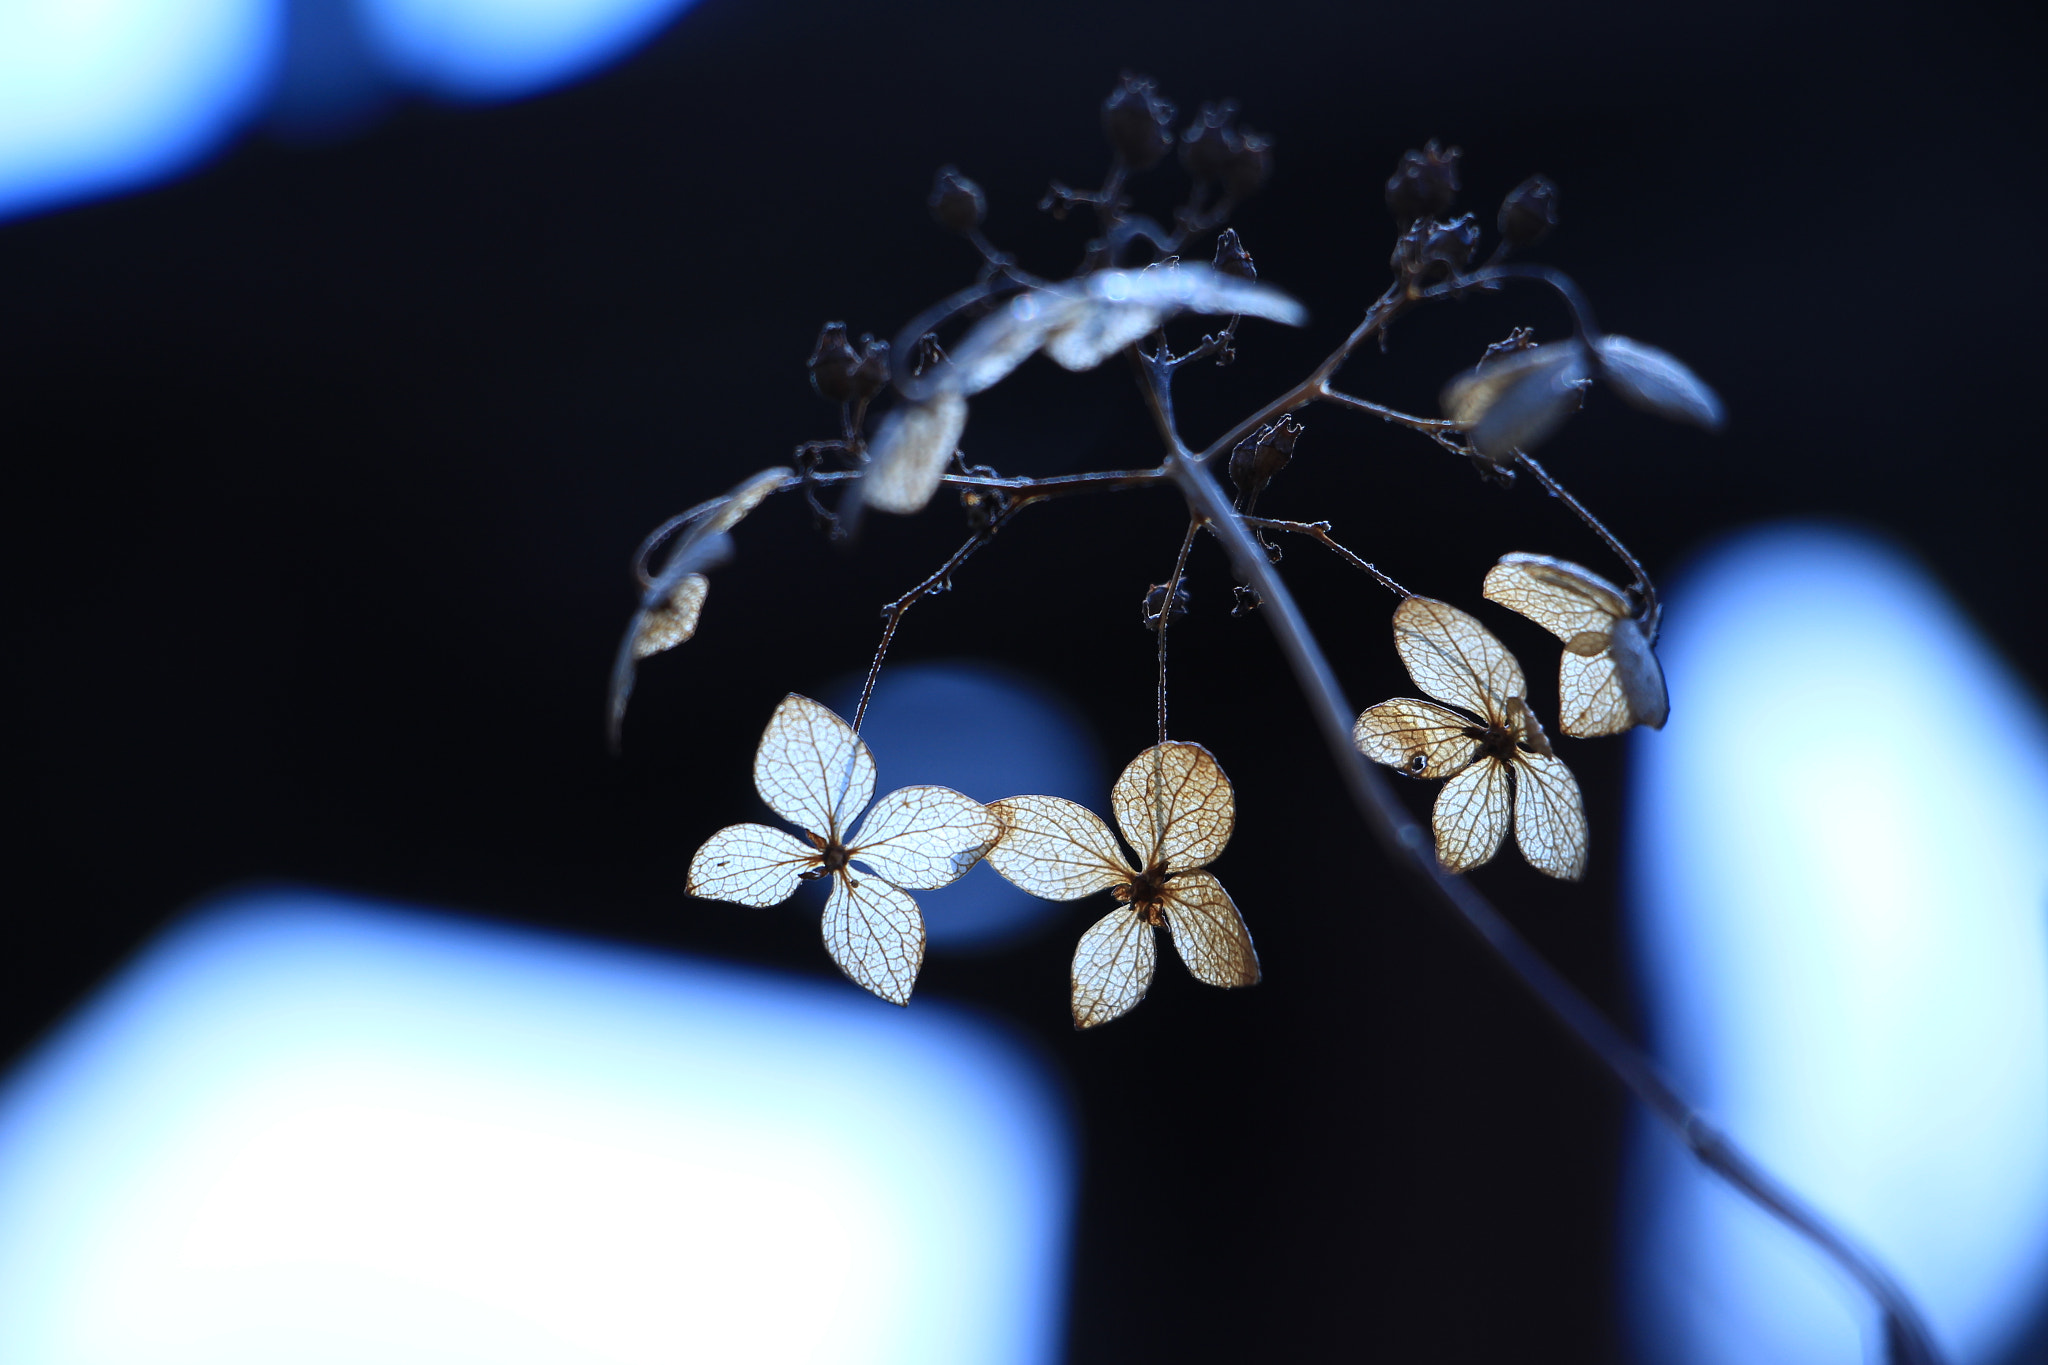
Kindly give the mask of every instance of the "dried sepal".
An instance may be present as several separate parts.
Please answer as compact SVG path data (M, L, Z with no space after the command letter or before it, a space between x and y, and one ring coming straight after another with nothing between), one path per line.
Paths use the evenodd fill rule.
M1601 338L1596 347L1601 374L1610 388L1632 405L1672 421L1688 423L1713 432L1722 426L1726 415L1719 396L1676 357L1660 349L1624 336L1611 335Z
M956 448L967 418L967 402L961 394L943 389L921 402L906 403L889 412L870 448L871 461L861 485L863 504L877 510L900 514L916 513L930 501Z
M925 935L918 908L902 887L937 888L958 879L993 846L1002 827L984 806L949 788L925 785L902 788L879 799L857 831L847 831L874 793L876 768L866 745L838 715L811 699L792 693L777 706L756 752L755 786L771 809L804 832L802 840L766 825L734 825L718 831L693 855L686 885L691 895L757 906L779 904L804 880L828 877L833 881L821 924L827 952L850 979L891 1003L906 1004L924 954Z
M1081 297L1048 290L1027 290L1015 294L966 332L952 352L948 387L964 395L976 394L1003 379L1043 346L1049 333L1072 320L1090 305Z
M696 631L709 586L704 571L725 561L731 554L731 530L767 497L797 477L790 467L772 467L756 473L720 497L685 514L686 526L674 543L660 571L650 581L619 645L610 681L607 708L607 734L613 748L617 749L624 715L634 685L638 661L690 640Z
M1592 370L1585 347L1575 339L1516 350L1491 353L1476 367L1449 382L1440 398L1443 413L1463 429L1473 450L1495 463L1507 463L1517 451L1533 450L1550 437L1580 405Z
M1668 716L1668 698L1661 669L1653 650L1653 627L1633 612L1621 588L1582 566L1546 556L1516 552L1505 556L1487 574L1483 590L1486 597L1529 618L1565 642L1560 667L1560 726L1568 736L1589 738L1621 733L1637 725L1660 729Z
M1447 779L1431 813L1439 860L1448 871L1463 872L1492 858L1512 822L1524 856L1537 870L1571 881L1583 875L1587 854L1587 826L1575 779L1554 754L1526 699L1526 685L1518 662L1474 617L1442 602L1410 596L1395 611L1396 646L1416 685L1450 706L1401 697L1368 709L1354 723L1354 743L1366 756L1413 777Z
M674 647L689 640L695 633L709 584L708 577L699 573L687 573L678 580L665 601L643 609L636 619L630 640L631 658L637 661Z
M1231 786L1211 753L1198 744L1170 741L1145 750L1124 769L1112 791L1112 806L1119 826L1139 857L1128 856L1102 818L1075 803L1046 796L1015 796L990 805L1002 832L987 857L990 866L1019 887L1047 899L1068 900L1109 889L1123 903L1084 932L1071 965L1071 1007L1076 1028L1089 1028L1116 1018L1140 1002L1149 987L1156 958L1154 929L1166 928L1192 974L1210 984L1235 987L1256 984L1261 974L1249 933L1228 894L1202 866L1221 853L1235 823Z

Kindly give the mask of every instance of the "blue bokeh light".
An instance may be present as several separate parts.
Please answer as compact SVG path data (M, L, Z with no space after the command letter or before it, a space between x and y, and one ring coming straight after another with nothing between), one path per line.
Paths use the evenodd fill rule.
M68 0L62 3L0 3L0 216L22 213L76 198L134 187L175 171L217 145L262 100L278 46L281 28L276 0Z
M983 802L1025 794L1057 795L1105 812L1110 785L1085 723L1049 693L1014 675L967 662L891 666L882 672L862 732L877 758L879 793L916 783L942 784ZM1040 900L1014 887L983 863L951 887L914 893L924 914L929 944L943 950L989 950L1013 942L1069 912L1071 907ZM859 677L832 689L826 703L850 721L859 700Z
M1031 1052L987 1022L924 999L902 1012L846 988L294 893L246 896L194 917L152 948L13 1076L0 1096L0 1353L10 1365L292 1365L711 1361L1047 1362L1059 1353L1072 1141L1058 1087Z
M365 21L392 67L423 87L456 99L495 99L528 93L578 77L626 53L687 8L690 0L358 0Z
M2040 706L1918 567L1891 547L1844 531L1799 527L1752 534L1711 555L1671 590L1662 647L1674 705L1668 730L1635 739L1628 862L1640 967L1655 1045L1680 1087L1774 1172L1885 1260L1925 1310L1958 1362L1995 1360L2042 1306L2048 1286L2048 731ZM1639 1357L1688 1365L1864 1361L1872 1313L1855 1288L1804 1245L1689 1164L1664 1132L1638 1134L1625 1247Z

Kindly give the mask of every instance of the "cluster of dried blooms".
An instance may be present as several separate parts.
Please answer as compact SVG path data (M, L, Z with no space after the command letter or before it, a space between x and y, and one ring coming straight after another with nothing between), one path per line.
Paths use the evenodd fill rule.
M1385 189L1397 230L1390 285L1320 366L1199 450L1183 441L1172 404L1175 377L1196 361L1232 362L1245 318L1303 326L1303 309L1264 281L1227 218L1272 172L1270 141L1239 126L1233 104L1207 104L1176 132L1174 111L1145 78L1126 75L1102 106L1113 161L1097 190L1052 186L1040 207L1058 218L1089 209L1097 226L1076 269L1056 280L1029 273L984 235L985 196L951 167L939 173L928 207L981 255L977 279L909 320L888 342L827 323L808 362L813 389L839 408L839 432L657 527L634 560L643 595L615 664L608 719L614 746L638 664L695 634L714 568L731 556L733 530L766 496L798 490L828 535L851 536L864 512L914 514L950 487L970 535L933 573L884 608L885 625L852 724L794 694L776 708L756 756L755 782L766 804L801 833L747 823L715 832L690 863L690 893L755 906L782 902L805 880L831 878L822 927L828 953L851 979L886 1000L906 1004L922 961L925 931L911 890L946 886L982 859L1021 888L1053 901L1109 892L1116 904L1080 936L1069 991L1077 1028L1127 1013L1148 990L1162 927L1194 977L1226 988L1258 982L1260 965L1237 907L1209 869L1233 832L1235 795L1210 751L1167 734L1166 648L1170 623L1186 613L1188 555L1204 532L1221 543L1239 580L1233 613L1265 615L1354 799L1395 857L1409 856L1413 821L1358 754L1412 778L1443 781L1433 809L1436 866L1424 869L1440 903L1474 927L1489 949L1607 1071L1680 1136L1693 1158L1833 1260L1879 1304L1887 1359L1936 1365L1941 1356L1915 1307L1887 1274L1716 1131L1457 875L1489 861L1510 830L1531 866L1573 880L1587 867L1588 830L1577 784L1531 708L1521 666L1471 613L1410 592L1333 537L1331 523L1254 516L1258 498L1299 453L1302 409L1321 405L1405 428L1466 459L1492 484L1527 474L1592 530L1630 575L1626 586L1547 554L1506 553L1485 576L1483 597L1533 620L1561 640L1559 731L1585 739L1664 724L1669 707L1654 649L1661 614L1655 588L1637 558L1533 457L1599 385L1652 414L1713 430L1723 421L1719 399L1677 359L1645 343L1600 332L1578 287L1559 271L1515 259L1557 224L1556 188L1534 175L1502 202L1491 252L1476 216L1456 213L1460 152L1433 143L1403 155ZM1142 620L1156 648L1158 741L1126 766L1110 797L1127 852L1099 815L1064 799L1026 795L982 805L943 786L909 786L873 802L875 763L858 734L876 678L905 615L1021 513L1070 496L1169 488L1186 502L1190 520L1169 574L1144 592ZM1070 372L1128 357L1163 444L1157 467L1023 478L969 462L962 445L972 400L1039 354ZM1420 306L1521 286L1546 288L1570 309L1571 335L1543 342L1519 328L1442 388L1439 417L1403 412L1334 386L1356 350ZM1282 533L1311 538L1397 596L1395 649L1424 698L1390 699L1351 718L1320 645L1273 567ZM1136 210L1127 188L1178 148L1187 196L1164 225ZM1226 319L1177 353L1166 329L1186 314ZM1209 265L1182 260L1183 251L1214 241Z
M1227 218L1271 173L1270 141L1239 126L1234 104L1208 104L1176 132L1174 110L1144 78L1126 75L1102 108L1113 163L1097 190L1053 186L1040 207L1060 217L1092 209L1098 229L1073 273L1053 280L1029 273L985 236L983 192L950 166L939 173L928 205L940 226L970 241L982 259L974 282L913 318L889 342L828 322L807 364L813 388L840 409L839 432L657 528L636 559L644 597L619 652L610 710L614 740L638 663L694 635L714 567L730 556L733 529L768 495L800 490L829 535L852 535L864 513L917 514L950 485L972 534L936 574L886 608L887 625L852 724L794 694L776 709L757 753L755 779L764 801L802 835L748 823L714 833L690 865L691 894L756 906L782 902L803 879L832 878L823 924L827 951L851 979L885 999L906 1003L923 957L924 931L911 890L946 886L980 859L1030 893L1061 901L1107 890L1118 906L1084 933L1074 958L1070 1002L1079 1027L1115 1018L1141 1000L1154 970L1156 928L1165 928L1195 977L1224 987L1256 983L1259 963L1235 904L1207 869L1234 824L1233 792L1207 748L1168 737L1165 659L1168 626L1188 609L1184 573L1195 540L1234 517L1276 558L1268 534L1307 534L1396 593L1395 648L1425 698L1388 700L1358 715L1350 733L1358 751L1408 777L1443 781L1432 818L1440 865L1460 873L1490 860L1511 828L1530 865L1567 880L1584 874L1589 839L1579 788L1531 707L1521 666L1473 615L1406 590L1333 538L1329 523L1255 517L1257 501L1299 451L1302 409L1319 404L1374 415L1468 458L1494 483L1528 472L1591 526L1631 575L1626 587L1560 558L1512 552L1487 574L1483 596L1539 623L1562 640L1559 730L1580 739L1662 724L1668 708L1655 655L1658 599L1643 566L1532 458L1598 383L1666 418L1712 428L1722 421L1719 400L1676 359L1636 340L1600 333L1576 287L1557 272L1513 259L1556 225L1556 189L1536 175L1503 202L1490 255L1476 217L1456 213L1460 152L1433 143L1403 156L1385 190L1396 228L1392 284L1323 366L1199 452L1183 444L1170 401L1175 374L1197 360L1231 363L1245 319L1303 326L1302 306L1265 281ZM1027 794L983 806L945 787L905 787L873 805L874 763L857 730L902 615L1024 509L1068 496L1156 487L1180 490L1192 514L1171 573L1146 591L1143 622L1157 640L1159 742L1130 763L1111 796L1131 857L1101 818L1072 802ZM1038 355L1071 372L1131 356L1165 445L1159 467L1021 479L970 462L963 446L972 401ZM1521 328L1444 386L1439 416L1406 414L1336 388L1332 379L1360 345L1422 305L1523 284L1549 288L1572 309L1573 334L1543 343ZM1137 212L1128 185L1178 147L1188 192L1167 224ZM1186 314L1224 320L1176 354L1166 329ZM1224 471L1236 492L1219 516L1194 493ZM1248 580L1237 588L1238 615L1265 605ZM1208 265L1182 259L1195 244L1213 249Z

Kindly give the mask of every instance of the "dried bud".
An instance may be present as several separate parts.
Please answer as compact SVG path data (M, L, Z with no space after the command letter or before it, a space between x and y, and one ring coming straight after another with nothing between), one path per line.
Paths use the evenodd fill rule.
M1397 223L1404 226L1418 219L1441 217L1451 207L1461 186L1458 168L1461 149L1453 147L1446 150L1433 138L1420 150L1411 149L1404 154L1386 185L1386 201Z
M1556 226L1558 221L1557 188L1545 177L1539 174L1530 177L1515 188L1503 201L1498 218L1498 227L1503 239L1511 249L1522 249L1537 243Z
M1235 229L1227 228L1218 235L1213 266L1218 272L1251 281L1257 280L1257 273L1252 257L1243 247Z
M1233 587L1233 606L1230 614L1234 617L1240 617L1248 615L1263 605L1263 600L1253 587L1240 583Z
M1143 627L1148 630L1156 630L1160 623L1161 612L1167 608L1167 585L1155 584L1150 587L1144 599L1142 610ZM1187 614L1189 599L1189 589L1183 581L1174 590L1168 620L1179 619Z
M920 337L910 359L910 371L913 378L918 378L948 362L948 356L934 333L927 332Z
M1235 199L1244 199L1255 193L1270 175L1272 162L1269 139L1245 130L1240 137L1239 145L1224 164L1221 177L1226 192Z
M1466 214L1452 221L1432 223L1421 244L1421 259L1425 265L1444 264L1454 273L1465 269L1480 241L1482 231L1474 215Z
M1184 130L1180 147L1180 158L1185 169L1198 181L1219 181L1243 147L1243 139L1231 123L1238 111L1234 101L1203 104L1196 119Z
M1149 78L1125 72L1116 88L1104 102L1102 113L1103 128L1113 150L1130 170L1143 171L1155 165L1174 144L1170 125L1174 114L1174 106L1159 98Z
M938 172L928 203L935 220L948 231L966 236L979 228L985 215L986 201L980 186L961 176L949 165Z
M1288 463L1304 425L1290 415L1283 415L1277 422L1260 428L1240 442L1233 450L1228 468L1230 477L1239 494L1239 506L1247 512L1267 485Z
M860 363L851 378L850 388L852 397L858 401L869 401L888 384L891 376L889 343L864 333L861 339Z
M845 323L829 321L822 329L807 363L811 384L820 396L832 402L846 402L853 396L855 376L863 360L849 345Z

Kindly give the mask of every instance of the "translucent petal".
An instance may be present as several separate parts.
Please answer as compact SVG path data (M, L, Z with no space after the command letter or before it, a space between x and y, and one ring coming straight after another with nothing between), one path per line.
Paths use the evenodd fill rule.
M1445 414L1467 431L1471 447L1489 459L1503 460L1518 450L1534 450L1580 405L1591 369L1583 346L1575 340L1548 344L1499 356L1452 380L1439 399Z
M933 784L904 787L880 798L864 820L860 832L849 842L849 854L878 876L899 887L934 889L951 884L978 863L996 839L1001 828L983 805L951 789Z
M1660 729L1668 715L1668 701L1661 669L1638 621L1626 620L1618 623L1605 649L1587 658L1566 651L1561 662L1559 683L1561 728L1569 735L1583 739L1618 734L1638 725Z
M802 874L819 865L819 851L785 831L761 824L739 824L719 830L699 848L691 860L686 885L688 895L764 908L779 904L794 894Z
M1145 868L1160 868L1171 872L1203 866L1220 854L1234 829L1234 804L1231 786L1213 755L1200 744L1174 740L1145 750L1122 771L1112 791L1112 807L1121 830Z
M1626 337L1609 335L1597 344L1603 377L1617 394L1634 406L1671 420L1716 430L1724 423L1725 411L1717 394L1674 356L1662 350Z
M1393 616L1396 648L1415 683L1429 696L1467 709L1487 720L1503 719L1507 698L1527 696L1526 682L1517 661L1477 619L1455 607L1434 599L1414 596L1403 599Z
M922 962L926 934L917 905L907 894L877 877L843 871L831 877L832 887L823 915L823 940L829 954L850 980L891 1003L906 1005Z
M1585 871L1588 851L1588 827L1576 778L1560 760L1520 751L1513 760L1516 775L1514 820L1517 842L1528 862L1542 873L1568 880L1579 880Z
M765 803L781 817L806 831L837 840L872 797L876 778L875 765L866 745L839 716L814 700L791 693L779 704L764 732L754 765L754 781Z
M1485 576L1483 596L1525 616L1566 642L1587 632L1607 633L1615 620L1631 615L1623 591L1605 578L1574 563L1540 555L1517 552L1504 556Z
M1000 381L1043 345L1050 331L1071 321L1091 305L1085 299L1044 290L1029 290L1016 294L968 331L951 353L950 386L963 395L975 394Z
M703 574L691 573L679 579L664 601L644 610L635 618L631 640L632 658L637 661L679 645L694 635L708 588L708 580Z
M1353 737L1356 747L1369 758L1416 778L1443 779L1466 768L1479 753L1479 742L1467 732L1474 727L1473 719L1424 700L1394 699L1368 709L1355 721Z
M1227 988L1255 985L1262 977L1251 937L1229 895L1214 876L1201 870L1174 876L1167 885L1163 913L1177 950L1193 976L1206 983Z
M1071 970L1071 1009L1076 1028L1087 1029L1121 1016L1142 1000L1150 985L1156 964L1156 933L1132 908L1121 904L1085 931L1077 944Z
M946 466L955 452L967 417L967 403L959 393L942 390L923 402L904 404L889 412L871 446L871 462L861 483L863 504L878 510L902 514L916 513L928 503L938 487Z
M985 856L989 865L1006 879L1031 894L1049 900L1072 900L1130 882L1135 875L1109 826L1089 809L1059 797L1019 796L992 803L987 809L1002 828L996 843Z
M1214 315L1242 314L1297 327L1307 322L1307 310L1279 290L1195 263L1183 263L1176 266L1134 270L1105 270L1086 276L1083 283L1089 298L1112 304L1142 305L1160 309L1166 314L1184 311Z
M1072 372L1090 370L1132 343L1140 340L1162 325L1168 315L1166 310L1141 304L1090 304L1048 335L1044 346L1048 358Z
M786 467L773 467L759 472L729 491L720 506L705 516L700 524L704 535L713 535L730 531L767 497L777 491L787 481L795 477L794 471Z
M1440 792L1432 814L1439 861L1449 871L1462 872L1485 863L1495 854L1510 824L1510 787L1507 767L1500 759L1485 757L1451 778Z

